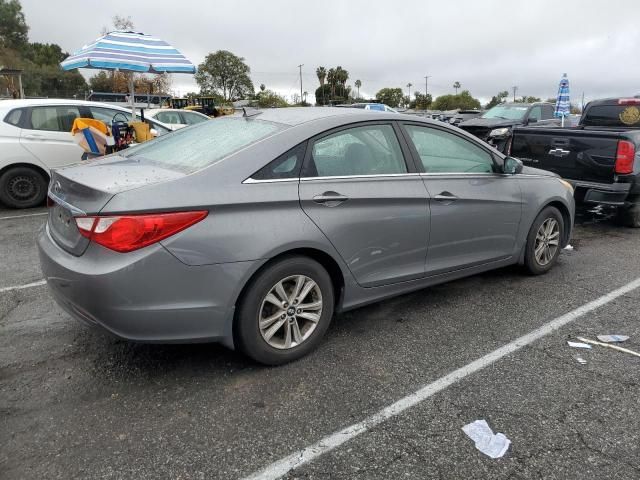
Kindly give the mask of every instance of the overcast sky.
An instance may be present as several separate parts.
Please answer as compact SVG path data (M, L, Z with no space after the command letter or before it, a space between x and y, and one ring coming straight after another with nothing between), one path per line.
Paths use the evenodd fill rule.
M279 0L210 2L187 0L177 2L98 0L21 0L30 32L30 41L52 42L71 52L97 37L115 14L130 16L137 30L162 38L180 50L197 66L209 52L225 49L245 58L252 71L252 79L257 88L261 83L289 97L299 90L298 64L303 63L303 88L311 94L319 86L315 71L317 66L331 67L340 65L350 72L349 85L359 78L362 82L361 94L372 97L381 87L405 87L410 82L413 90L425 92L424 75L429 75L429 92L436 96L453 92L452 83L458 81L475 96L485 101L497 92L518 85L518 95L532 95L544 98L556 96L559 78L566 72L569 76L573 101L578 101L583 91L587 100L609 95L632 95L640 93L639 27L640 0L537 0L519 1L497 0L420 1L364 0L334 1ZM173 88L180 94L197 89L192 75L174 75Z

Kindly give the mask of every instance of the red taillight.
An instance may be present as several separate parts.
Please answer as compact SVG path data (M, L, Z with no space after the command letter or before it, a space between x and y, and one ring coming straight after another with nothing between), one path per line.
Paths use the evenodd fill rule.
M640 105L640 98L624 98L618 100L618 104L621 105Z
M629 174L633 173L635 150L634 144L628 141L618 141L615 164L615 173L620 174Z
M189 212L181 212L135 215L97 216L75 217L78 230L82 235L99 244L112 250L123 253L139 249L162 240L187 228L207 217L208 211L191 211Z

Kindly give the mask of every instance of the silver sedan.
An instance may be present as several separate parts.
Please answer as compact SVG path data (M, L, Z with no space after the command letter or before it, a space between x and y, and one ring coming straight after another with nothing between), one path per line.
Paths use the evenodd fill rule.
M218 119L184 129L113 156L53 172L49 190L49 218L38 238L42 269L55 298L71 315L126 339L148 342L184 342L219 341L265 364L280 364L306 355L319 344L335 313L435 284L517 263L533 275L548 272L569 240L574 218L572 187L554 174L526 167L458 129L416 117L350 109L322 108L287 108Z

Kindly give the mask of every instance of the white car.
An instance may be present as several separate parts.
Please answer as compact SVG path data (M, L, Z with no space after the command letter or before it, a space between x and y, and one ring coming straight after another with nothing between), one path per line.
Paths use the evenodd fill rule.
M96 118L110 125L113 120L129 121L132 113L126 108L97 102L57 99L34 99L32 100L10 100L0 101L0 203L12 208L27 208L42 204L46 197L50 170L80 162L84 152L80 146L76 144L70 132L76 117ZM171 132L170 128L155 120L146 120L159 136Z
M211 118L199 112L187 110L163 108L165 109L156 109L145 111L145 117L152 118L168 126L173 130L175 130L209 120Z

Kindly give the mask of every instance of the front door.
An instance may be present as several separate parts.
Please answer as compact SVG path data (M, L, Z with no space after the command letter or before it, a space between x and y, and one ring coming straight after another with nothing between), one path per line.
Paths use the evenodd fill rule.
M429 193L431 218L430 238L425 270L427 275L431 275L505 259L515 255L516 238L522 210L522 199L521 190L516 176L498 173L490 151L461 135L435 127L406 124L404 128L412 147L424 170L422 177Z
M359 284L366 287L381 285L423 277L428 237L428 202L425 188L420 176L409 169L392 123L367 123L333 132L312 141L302 174L299 191L302 208L335 247Z

